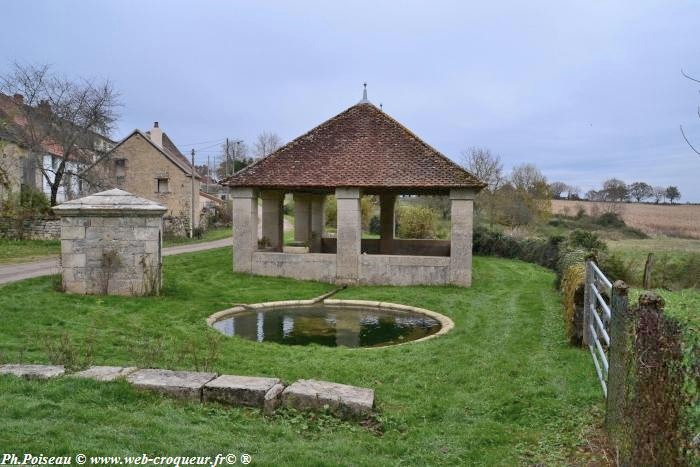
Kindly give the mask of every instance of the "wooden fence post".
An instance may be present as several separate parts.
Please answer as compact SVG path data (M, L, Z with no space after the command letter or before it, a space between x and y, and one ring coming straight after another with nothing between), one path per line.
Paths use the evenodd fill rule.
M585 281L583 315L583 333L582 333L584 345L588 347L593 344L589 329L590 325L590 315L591 305L595 299L592 295L591 290L591 285L593 282L593 271L591 263L592 259L587 259L585 263Z
M608 388L606 403L605 425L613 444L617 451L629 451L629 438L628 427L625 421L625 409L628 404L628 393L629 375L632 365L631 361L634 331L634 319L629 307L628 293L629 287L622 281L618 280L612 285L611 302L611 318L609 327L610 343L608 353L609 357Z

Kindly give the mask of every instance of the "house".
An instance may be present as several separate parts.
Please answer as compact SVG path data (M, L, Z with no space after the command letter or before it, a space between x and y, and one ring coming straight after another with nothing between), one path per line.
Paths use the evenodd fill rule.
M469 286L471 282L473 199L485 184L420 139L397 121L369 102L365 94L360 102L221 182L230 188L233 202L233 251L235 271L272 276L281 276L343 284L438 285L450 284ZM451 208L451 238L447 240L395 239L395 206L397 195L429 194L449 197ZM360 198L364 195L377 195L380 201L380 239L362 239ZM308 246L308 252L286 249L283 242L283 199L288 192L294 195L295 240ZM337 200L337 238L327 238L324 234L324 208L326 196L334 193ZM262 200L261 232L258 231L258 198Z
M155 201L167 208L164 220L166 232L177 235L185 235L189 229L193 201L194 199L194 227L200 226L200 204L199 197L201 177L169 137L159 126L159 122L154 122L153 128L146 132L136 129L118 143L110 151L102 164L107 164L110 172L110 188L119 188L140 197ZM194 172L194 192L191 184Z
M60 146L49 141L42 145L41 153L32 152L23 138L23 130L26 126L26 118L20 108L25 105L23 96L19 94L11 96L0 93L0 199L6 199L9 193L18 193L23 185L42 191L48 198L51 194L49 180L54 181L54 171L58 166L63 156L63 151ZM75 175L88 165L96 161L116 144L109 137L92 132L94 147L81 154L81 159L67 160L64 175L59 186L56 199L58 203L96 191L100 187L91 185L85 180Z

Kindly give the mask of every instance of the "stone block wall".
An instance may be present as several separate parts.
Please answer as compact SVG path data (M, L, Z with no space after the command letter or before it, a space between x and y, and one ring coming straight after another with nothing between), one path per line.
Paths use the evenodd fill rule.
M25 219L20 227L16 219L9 217L0 217L0 238L17 239L22 238L36 240L55 240L60 238L61 224L59 219L53 218L41 218Z
M159 292L161 283L161 260L162 222L161 216L101 217L77 216L61 218L61 263L63 270L62 284L66 292L84 294L145 295Z

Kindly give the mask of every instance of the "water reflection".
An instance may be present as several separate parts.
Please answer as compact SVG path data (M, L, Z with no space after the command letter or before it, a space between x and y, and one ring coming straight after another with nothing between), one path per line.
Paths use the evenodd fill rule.
M221 332L230 336L236 335L246 339L262 342L275 342L291 345L306 345L311 343L328 346L365 347L385 346L415 340L438 332L441 326L438 320L422 314L398 312L368 308L315 306L259 311L243 312L216 322L212 325Z

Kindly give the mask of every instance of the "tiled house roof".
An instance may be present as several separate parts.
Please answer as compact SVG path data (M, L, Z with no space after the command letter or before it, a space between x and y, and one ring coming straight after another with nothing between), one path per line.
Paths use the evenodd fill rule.
M481 188L486 185L455 163L427 144L398 122L367 101L362 101L287 144L269 155L222 181L221 184L233 187L283 188L290 189L331 189L337 187L357 187L369 189L444 190L451 188Z
M141 130L135 129L129 135L124 138L111 149L110 153L116 152L119 147L125 142L134 136L141 137L187 175L191 175L192 171L191 163L187 159L177 148L167 135L168 134L163 133L162 138L163 147L159 147L151 140L149 132L142 132ZM195 170L195 179L201 179L201 175Z

